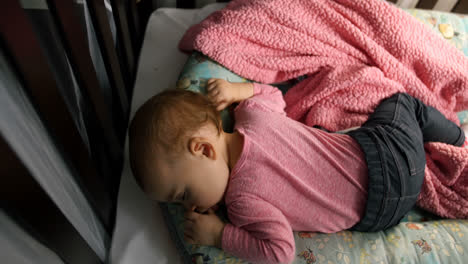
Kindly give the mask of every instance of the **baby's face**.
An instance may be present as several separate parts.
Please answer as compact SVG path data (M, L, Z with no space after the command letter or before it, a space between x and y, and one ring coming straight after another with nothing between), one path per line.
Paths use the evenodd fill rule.
M214 160L203 157L195 157L189 154L181 155L180 159L176 161L171 165L163 160L155 162L152 175L148 175L145 180L145 190L150 196L154 200L165 202L175 202L183 204L186 209L203 213L223 200L229 177L229 170L227 164L220 161L220 159Z

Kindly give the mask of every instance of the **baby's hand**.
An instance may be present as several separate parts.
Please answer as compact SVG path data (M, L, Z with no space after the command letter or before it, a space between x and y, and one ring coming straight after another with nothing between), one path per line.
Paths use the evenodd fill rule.
M187 211L184 216L186 220L184 223L184 235L185 241L192 244L214 246L221 248L221 243L222 233L225 225L222 221L214 212L211 208L207 210L207 214L201 214L194 211Z
M206 89L208 98L215 104L216 110L220 111L235 102L238 98L238 88L234 84L222 79L217 79L213 78L208 80Z

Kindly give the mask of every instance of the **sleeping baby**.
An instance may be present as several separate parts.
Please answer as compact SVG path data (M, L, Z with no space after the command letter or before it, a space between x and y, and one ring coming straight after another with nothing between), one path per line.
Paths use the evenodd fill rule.
M311 231L331 233L347 229L368 232L384 230L396 225L416 202L424 178L425 162L424 142L432 141L461 146L465 139L463 130L443 116L439 111L404 93L398 93L381 101L367 121L360 127L345 134L331 133L307 126L286 116L285 105L281 91L272 86L256 83L232 83L219 79L210 79L207 83L207 96L181 89L165 91L151 98L137 111L129 130L130 163L136 180L151 200L182 203L185 208L184 236L186 241L193 244L216 246L233 255L254 263L291 263L296 255L293 231ZM223 132L219 111L234 103L239 103L234 110L235 125L233 133ZM223 222L213 211L220 202L226 206L229 223Z

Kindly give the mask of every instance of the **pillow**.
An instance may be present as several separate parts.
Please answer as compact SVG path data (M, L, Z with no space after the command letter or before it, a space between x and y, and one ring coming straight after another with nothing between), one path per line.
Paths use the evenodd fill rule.
M228 70L228 69L214 61L200 52L195 51L190 55L179 76L176 86L178 88L206 94L206 88L205 90L206 82L211 78L215 78L224 79L231 82L252 82L244 78ZM231 112L233 106L222 111L221 112L221 117L224 131L232 133L234 124ZM284 93L297 82L305 78L305 76L301 76L296 79L289 81L272 85L277 87Z
M205 94L207 93L205 87L209 78L217 78L224 79L231 82L249 82L248 80L230 71L221 65L199 52L193 52L191 56L188 59L179 76L176 87L180 89L184 89ZM221 117L223 125L223 130L227 132L233 132L233 122L229 107L221 112Z
M450 263L454 258L463 259L468 253L464 251L468 248L468 220L451 220L443 219L422 210L415 208L405 216L400 224L388 230L374 233L366 233L343 231L333 234L326 234L307 232L294 232L296 247L296 258L294 263L359 263L363 262L370 263L378 262L389 263L431 262L435 259L442 263ZM213 247L192 245L185 242L183 238L183 207L176 204L161 203L161 208L166 222L185 263L248 263ZM179 77L176 87L206 94L205 86L208 79L213 78L219 78L234 82L252 82L232 72L216 62L199 52L193 52L187 61ZM415 9L408 9L407 12L430 27L438 34L449 41L468 56L468 17L459 15L440 12ZM227 132L232 132L234 123L230 112L228 108L220 113L223 121L223 129ZM278 84L271 84L277 87L284 93L296 83L307 77L302 76L296 79ZM463 111L458 114L461 123L468 123L468 111ZM225 208L220 207L217 213L223 220L227 220Z
M462 111L457 113L458 115L459 121L460 119L460 124L468 124L468 110L464 110L466 111Z

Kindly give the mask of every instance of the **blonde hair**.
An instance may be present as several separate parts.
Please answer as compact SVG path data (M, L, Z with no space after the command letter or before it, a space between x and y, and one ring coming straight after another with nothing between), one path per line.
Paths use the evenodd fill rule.
M218 137L222 130L222 123L219 113L209 99L202 94L186 90L178 89L171 89L160 93L152 97L139 108L132 121L129 130L129 145L131 166L135 177L141 186L141 168L147 165L148 156L155 154L155 149L158 145L162 149L169 162L174 160L184 149L184 145L188 138L198 131L208 123L214 124Z

